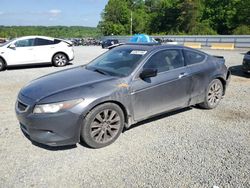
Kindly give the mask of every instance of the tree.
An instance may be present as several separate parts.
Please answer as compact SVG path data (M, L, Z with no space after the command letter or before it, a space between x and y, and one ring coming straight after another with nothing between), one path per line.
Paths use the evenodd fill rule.
M130 14L133 13L133 33L138 33L159 34L227 34L247 32L247 31L250 26L250 18L249 14L250 6L250 0L175 0L110 0L106 6L102 15L102 20L99 24L99 27L103 34L107 35L114 34L129 34L130 28Z
M98 28L100 28L103 33L103 34L108 35L114 34L116 35L120 35L128 33L129 29L130 13L130 11L128 7L128 2L125 0L109 0L108 4L106 5L104 10L102 14L102 18L101 22L99 22Z
M196 26L199 21L200 10L198 9L200 8L198 0L180 0L175 6L177 7L178 15L179 13L177 20L176 20L178 24L177 25L177 30L181 31L185 33L189 33Z
M235 28L235 27L237 23L234 22L237 12L237 7L239 3L242 0L208 0L210 1L203 0L203 2L205 6L205 8L203 12L202 20L207 20L213 29L217 31L220 34L230 34L233 28Z

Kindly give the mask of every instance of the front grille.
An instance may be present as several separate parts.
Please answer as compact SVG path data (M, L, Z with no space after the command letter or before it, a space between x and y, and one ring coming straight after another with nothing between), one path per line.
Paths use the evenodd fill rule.
M23 112L27 110L28 107L29 106L19 101L17 103L17 107L19 111Z

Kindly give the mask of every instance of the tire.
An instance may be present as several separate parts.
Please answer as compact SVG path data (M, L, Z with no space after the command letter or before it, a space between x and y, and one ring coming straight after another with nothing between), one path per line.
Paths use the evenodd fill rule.
M2 71L6 69L6 65L3 59L1 57L0 60L0 71Z
M53 56L52 61L53 65L57 67L61 67L66 66L69 61L66 55L62 53L58 53Z
M207 109L212 109L217 107L220 102L222 98L223 92L223 87L222 82L218 79L214 79L208 86L206 90L206 92L205 101L202 103L198 105L201 107Z
M88 146L92 148L101 148L107 146L111 144L118 138L122 131L124 126L124 114L121 108L117 105L113 103L105 103L103 104L98 106L91 110L84 119L81 131L81 141L85 143Z

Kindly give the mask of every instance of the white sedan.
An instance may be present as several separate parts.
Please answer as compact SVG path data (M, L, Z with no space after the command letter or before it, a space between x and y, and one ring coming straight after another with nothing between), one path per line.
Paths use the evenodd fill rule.
M5 70L7 66L12 65L24 65L36 63L46 63L51 62L55 66L59 67L64 66L70 61L74 59L74 53L72 43L61 39L57 39L48 37L36 36L26 36L28 37L23 37L11 40L7 42L0 45L0 71Z

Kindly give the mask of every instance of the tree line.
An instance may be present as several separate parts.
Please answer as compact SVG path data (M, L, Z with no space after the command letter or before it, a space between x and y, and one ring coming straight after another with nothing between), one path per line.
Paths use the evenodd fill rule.
M131 26L131 18L132 20L132 32L137 33L160 34L164 35L169 34L193 34L197 35L236 34L242 35L243 34L250 34L250 0L109 0L102 13L102 19L98 25L99 30L105 35L126 35L130 34Z
M14 38L23 36L34 35L38 35L54 37L63 38L77 38L92 37L96 37L100 35L100 34L97 29L97 28L90 27L74 26L69 27L65 26L51 26L47 27L43 26L0 26L0 38Z

